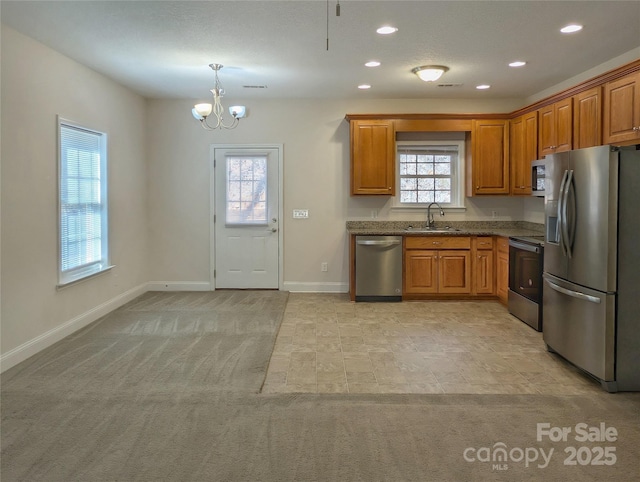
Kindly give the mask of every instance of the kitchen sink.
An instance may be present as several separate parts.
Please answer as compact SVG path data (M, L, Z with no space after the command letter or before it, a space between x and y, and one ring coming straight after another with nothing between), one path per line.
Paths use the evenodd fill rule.
M422 233L445 233L458 232L461 230L459 229L449 227L439 228L417 228L409 227L404 229L405 232Z

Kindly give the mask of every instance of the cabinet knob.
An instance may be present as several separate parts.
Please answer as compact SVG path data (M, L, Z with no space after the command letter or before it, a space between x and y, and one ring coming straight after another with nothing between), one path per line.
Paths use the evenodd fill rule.
M640 126L635 126L631 129L634 131L636 131L640 130Z

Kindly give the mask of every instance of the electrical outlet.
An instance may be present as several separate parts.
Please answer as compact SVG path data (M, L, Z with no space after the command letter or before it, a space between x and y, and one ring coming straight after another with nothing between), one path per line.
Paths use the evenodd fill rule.
M322 262L321 265L321 271L323 272L327 272L328 270L328 263L326 262Z
M498 216L498 211L496 210L492 210L492 218L497 218Z
M372 211L371 209L371 219L376 219L378 216L378 211L377 209L373 209Z
M293 212L293 218L296 219L307 219L309 216L309 211L306 209L294 209Z

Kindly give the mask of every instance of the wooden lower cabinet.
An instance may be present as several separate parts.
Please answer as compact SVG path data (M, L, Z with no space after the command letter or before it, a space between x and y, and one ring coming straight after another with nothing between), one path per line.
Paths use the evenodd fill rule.
M491 295L495 294L495 265L493 236L485 236L479 237L473 239L473 250L474 256L472 269L473 277L473 294Z
M403 294L407 299L467 297L486 295L495 295L494 266L494 253L493 236L483 237L453 236L427 236L425 237L406 237L405 241Z
M438 251L411 250L405 252L405 265L404 292L411 294L433 294L438 293Z
M404 291L408 294L471 294L471 274L470 252L466 250L449 250L435 251L411 250L406 252L405 259L405 284Z
M500 302L506 305L508 297L509 271L509 252L508 237L497 237L497 245L496 280L496 293Z

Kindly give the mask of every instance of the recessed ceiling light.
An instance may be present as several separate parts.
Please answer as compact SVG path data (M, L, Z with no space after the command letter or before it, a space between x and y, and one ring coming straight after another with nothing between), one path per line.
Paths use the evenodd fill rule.
M484 84L476 86L476 89L481 90L485 90L490 88L491 86L487 84Z
M376 67L381 65L382 64L378 61L373 61L373 60L365 63L365 66L370 67Z
M561 33L573 33L581 30L583 27L582 25L574 24L570 24L560 29Z
M515 61L508 64L511 67L520 67L526 65L526 62L524 61Z
M371 87L371 85L367 84L362 84L358 86L358 89L364 90L372 88Z
M377 29L376 32L379 34L385 35L392 34L398 31L398 28L397 28L390 26L384 26Z

